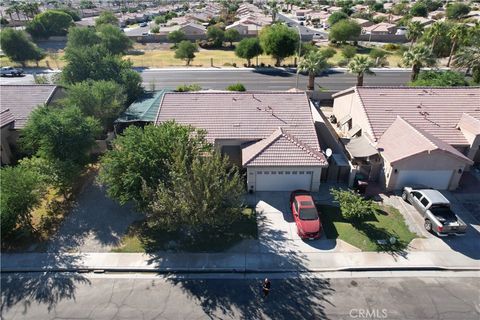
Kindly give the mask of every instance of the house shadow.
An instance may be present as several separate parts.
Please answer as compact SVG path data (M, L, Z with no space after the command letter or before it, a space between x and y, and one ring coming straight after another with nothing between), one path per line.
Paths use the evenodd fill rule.
M464 236L453 236L441 237L445 244L447 244L452 250L472 259L478 260L480 265L480 232L475 228L471 225L468 225L467 232Z
M309 260L304 254L284 247L284 243L290 239L288 231L274 228L272 221L265 219L262 211L258 210L257 221L259 237L263 241L253 241L241 252L222 252L218 265L214 265L214 260L220 256L212 255L206 259L201 254L185 253L184 257L188 259L188 264L197 268L236 266L237 273L253 272L257 275L251 279L237 276L238 280L234 280L218 279L188 279L180 277L167 277L168 281L181 288L183 292L194 300L197 300L208 318L213 319L238 318L243 319L327 319L325 312L325 305L334 305L330 300L330 296L333 292L328 279L301 277L290 277L279 280L272 280L272 292L267 299L262 298L261 281L272 273L283 272L290 272L301 273L309 270ZM170 263L169 256L161 252L152 254L149 263L159 268L165 267ZM281 215L278 211L285 211L280 207L271 204L265 208L270 212Z
M115 247L120 245L122 237L126 234L130 225L136 221L142 219L142 215L134 211L133 207L129 205L122 206L107 197L105 188L95 181L87 185L83 191L79 196L57 232L50 241L48 248L48 252L83 251L81 252L91 251L95 252L110 251L108 247Z
M1 301L0 313L2 314L12 307L20 303L23 305L23 314L33 304L43 304L47 306L49 312L54 309L57 304L63 300L75 300L75 294L77 285L82 284L86 284L90 285L90 280L78 273L70 273L66 274L47 271L42 272L30 273L1 273ZM47 266L52 269L61 267L66 268L77 266L80 257L51 253L39 255L39 264Z
M294 72L290 72L288 71L275 68L256 68L251 72L255 73L259 73L258 74L276 77L286 77L286 78L295 76L297 74Z

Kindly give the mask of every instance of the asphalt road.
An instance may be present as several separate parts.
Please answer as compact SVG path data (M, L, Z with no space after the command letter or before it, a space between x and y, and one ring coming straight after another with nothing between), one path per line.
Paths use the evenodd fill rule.
M154 85L156 89L167 87L174 88L179 85L195 83L200 85L203 89L215 89L220 90L231 84L240 82L246 86L247 90L287 90L296 87L296 73L287 71L262 69L253 71L249 70L236 70L232 71L218 70L188 70L184 71L160 70L144 70L142 73L144 87L148 89ZM316 78L316 90L318 90L319 86L326 90L339 91L350 87L356 84L356 76L343 72L330 71ZM392 86L405 85L409 80L410 72L406 71L378 71L375 76L365 76L364 85L373 86ZM299 79L299 89L306 89L308 77L300 74Z
M272 276L272 292L266 299L261 296L260 282L264 276L205 275L174 277L164 277L147 274L114 274L110 275L54 274L43 273L39 274L2 274L2 319L208 319L387 319L416 320L439 319L478 320L480 316L479 291L479 278L447 278L425 277L391 278L332 278L288 276Z

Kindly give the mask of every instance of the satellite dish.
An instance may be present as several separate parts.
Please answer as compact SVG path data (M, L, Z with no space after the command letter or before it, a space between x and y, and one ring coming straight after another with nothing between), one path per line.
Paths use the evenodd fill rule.
M329 148L327 148L325 152L327 158L329 158L332 154L332 150Z

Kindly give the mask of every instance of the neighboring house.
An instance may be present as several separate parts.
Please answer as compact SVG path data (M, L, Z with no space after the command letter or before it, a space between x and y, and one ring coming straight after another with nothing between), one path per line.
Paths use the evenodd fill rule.
M226 30L233 29L237 30L240 35L249 36L257 36L259 32L263 27L268 25L271 23L271 19L258 19L248 16L237 21L233 23L225 28Z
M374 25L374 23L368 20L359 18L353 18L352 20L358 23L362 28L369 27L373 25Z
M362 28L362 34L381 35L393 35L395 34L397 30L397 26L393 24L384 22L380 23L368 26Z
M202 38L206 36L207 29L203 26L194 22L187 22L187 23L180 25L176 25L160 28L160 34L169 35L167 34L173 31L178 30L179 30L183 32L187 38L188 39L198 39Z
M429 26L435 22L435 20L423 17L412 17L411 22L418 22L424 27L425 27Z
M337 120L337 125L341 139L350 158L353 173L358 172L369 180L382 182L388 190L396 190L410 184L420 184L439 189L456 189L463 172L469 169L472 164L480 162L480 87L462 88L382 87L353 87L333 95L334 101L333 112Z
M49 105L58 99L63 97L64 93L62 88L55 85L2 85L0 86L1 142L1 164L8 164L15 160L13 156L17 147L17 140L19 136L19 132L23 129L32 111L43 105Z
M322 170L328 166L327 160L320 148L313 121L310 103L305 93L275 92L202 92L178 93L168 92L162 99L156 120L156 124L171 120L205 130L207 140L214 144L215 148L228 156L232 162L246 169L248 191L291 191L299 188L318 192Z

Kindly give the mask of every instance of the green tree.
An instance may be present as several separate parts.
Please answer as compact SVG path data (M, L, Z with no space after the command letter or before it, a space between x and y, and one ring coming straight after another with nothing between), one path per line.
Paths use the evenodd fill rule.
M387 53L383 50L378 48L373 48L369 53L369 57L374 60L375 66L383 66L387 64L386 57Z
M69 30L68 34L67 47L68 49L75 48L90 47L94 45L98 44L102 41L94 28L71 27Z
M195 53L199 51L198 50L197 45L187 40L182 40L178 45L178 47L175 52L175 57L176 59L180 59L185 61L187 66L191 64L190 63L195 57Z
M376 213L376 207L373 201L364 199L361 195L351 190L344 190L331 188L330 191L335 201L339 203L341 212L344 219L351 221L355 223L360 223L367 217L372 214Z
M31 210L39 204L42 198L43 191L45 190L40 178L35 171L26 168L20 165L14 167L12 166L4 167L0 169L0 179L2 183L0 190L0 204L1 232L2 240L9 236L16 228L18 223L24 227L31 227Z
M225 33L221 28L214 26L209 26L207 30L207 36L208 40L212 42L214 47L221 47L223 43L225 37Z
M342 20L348 19L349 17L346 13L339 11L332 13L328 19L328 24L331 26Z
M99 175L100 181L106 185L108 195L122 204L132 201L142 210L147 208L149 201L148 197L144 192L144 188L155 190L161 181L169 185L171 179L169 166L173 161L174 152L181 147L187 147L206 151L210 149L204 138L204 132L200 131L188 126L183 126L173 122L167 122L158 126L148 125L144 129L133 126L128 127L123 133L114 140L112 150L107 151L100 161L100 171Z
M141 77L136 71L132 70L132 62L124 60L119 56L113 55L104 47L100 45L94 45L94 46L78 48L71 48L67 47L64 59L68 62L62 71L62 80L67 84L72 84L88 80L111 80L115 81L123 86L127 97L127 103L133 102L143 91L141 84Z
M415 42L423 35L424 29L423 25L418 21L414 21L414 22L409 23L407 27L407 31L406 35L407 39L411 41L410 46L411 48Z
M470 47L465 47L458 51L455 55L453 61L453 65L457 68L466 68L468 73L470 69L472 72L473 81L478 84L480 81L480 46L472 46Z
M446 10L446 17L449 19L453 20L457 20L462 18L467 15L470 11L470 7L464 3L458 2L456 2L451 4L447 5Z
M329 40L332 41L346 42L346 41L358 38L361 31L361 27L355 21L349 20L341 20L332 27L329 34Z
M275 65L279 67L281 63L285 58L295 54L299 42L298 35L295 31L289 28L283 24L273 24L273 25L265 27L260 31L260 40L263 51L267 54L272 56L276 61Z
M171 32L168 34L168 40L174 43L174 47L178 46L176 45L187 38L186 37L185 33L180 30L176 30Z
M456 24L449 30L448 34L452 42L451 50L449 56L447 64L447 67L449 67L453 56L457 48L458 44L459 44L463 43L468 35L468 29L466 25L464 24Z
M200 232L221 232L226 230L242 216L244 188L244 183L237 167L231 165L227 158L222 156L219 151L211 151L208 157L198 151L187 146L181 145L173 151L173 161L169 167L171 177L170 182L161 181L153 194L151 203L149 207L149 214L155 221L171 230L181 230L194 237Z
M319 50L319 52L326 58L324 59L329 59L333 57L336 53L336 50L332 48L328 47L326 47Z
M107 11L103 11L95 20L95 26L98 27L102 25L108 24L112 25L117 26L119 25L119 21L117 17L112 13L114 12Z
M416 2L411 8L410 10L410 14L413 16L416 16L425 17L428 15L428 11L427 7L424 3L420 2Z
M260 40L257 38L246 38L241 40L235 49L235 53L239 58L246 59L248 67L252 66L251 65L251 59L257 57L257 56L262 54L263 50L260 44Z
M66 35L69 28L73 23L72 17L68 14L64 12L56 10L48 10L35 16L33 20L27 23L26 30L29 33L35 38L47 38L51 36L62 36Z
M78 107L70 106L62 108L43 106L33 111L28 120L25 127L22 131L20 142L24 149L30 153L35 154L45 159L62 161L82 165L86 163L88 158L88 152L94 145L96 136L99 132L100 127L98 121L91 117L85 117Z
M237 83L227 86L226 89L228 91L233 91L242 92L246 91L246 90L245 86L241 83Z
M427 71L422 71L419 75L416 80L409 83L409 86L420 87L428 86L441 87L468 86L468 82L466 80L464 75L460 73L448 70L442 71L429 70Z
M69 15L70 15L73 21L79 21L81 20L81 16L80 18L78 11L68 8L59 8L61 9L56 9L56 10L67 13Z
M75 105L87 116L92 116L100 121L105 131L107 131L112 128L113 122L125 108L126 96L122 86L113 81L107 81L101 80L99 81L84 81L73 85L69 87L65 101L65 105Z
M356 74L357 78L357 86L363 86L364 75L367 74L374 75L375 73L370 69L375 66L375 62L371 60L367 57L366 56L362 56L356 55L351 61L348 65L348 71L353 74Z
M423 41L427 44L429 44L432 51L437 57L443 57L448 56L451 50L452 40L449 36L449 31L451 27L450 23L443 22L441 21L437 21L430 26L425 32L423 36Z
M0 45L3 51L8 58L14 62L18 62L25 66L26 61L37 61L41 60L44 56L43 51L36 46L33 42L28 39L26 34L22 31L13 29L12 28L8 28L0 33Z
M316 75L322 71L328 68L328 64L325 57L323 56L321 52L311 52L303 58L299 63L297 72L305 72L308 74L309 80L308 78L307 90L314 90L314 84Z
M229 29L225 31L224 36L224 40L230 43L231 48L233 46L233 42L239 41L241 37L239 32L235 29Z
M430 49L424 46L418 45L413 47L408 51L404 53L403 57L403 61L405 65L412 67L411 81L415 81L422 67L426 67L435 66L436 60Z
M124 54L128 49L132 47L132 41L117 27L110 24L103 24L96 28L98 32L99 36L101 40L101 44L106 47L108 51L109 51L113 54Z

